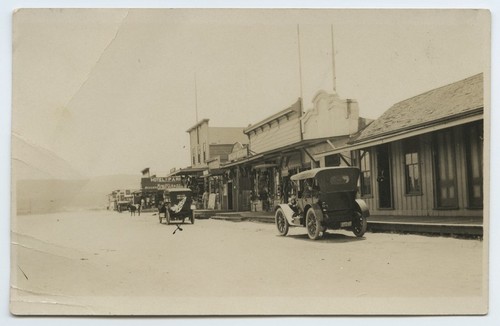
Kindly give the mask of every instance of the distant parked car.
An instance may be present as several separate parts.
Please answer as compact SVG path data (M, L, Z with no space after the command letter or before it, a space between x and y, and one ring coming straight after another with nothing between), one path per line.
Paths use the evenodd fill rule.
M117 204L117 211L121 213L123 211L128 211L129 209L130 201L118 201Z
M189 219L192 225L195 222L194 213L195 206L193 202L192 195L192 191L187 188L173 188L165 190L164 195L164 205L159 208L159 220L161 224L164 217L167 224L177 221L184 223L185 219Z
M369 208L363 200L356 198L359 169L352 167L328 167L326 168L317 168L301 172L291 177L293 193L288 204L280 204L275 210L275 222L280 235L286 236L290 226L301 226L306 227L309 238L315 240L321 237L327 229L349 229L358 237L362 237L367 230L367 218L369 214Z

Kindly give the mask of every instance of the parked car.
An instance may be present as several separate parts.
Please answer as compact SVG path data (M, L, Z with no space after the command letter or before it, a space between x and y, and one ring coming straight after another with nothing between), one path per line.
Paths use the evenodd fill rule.
M360 173L358 168L350 167L327 167L325 168L317 168L301 172L290 177L293 192L288 203L279 205L275 210L275 222L280 235L286 236L290 226L301 226L306 227L309 238L315 240L323 236L327 229L349 229L358 237L362 237L366 231L369 214L369 209L366 203L361 199L356 199L358 178Z
M118 201L117 204L117 211L121 213L123 211L128 211L129 207L129 206L131 203L130 201L126 200L124 201Z
M192 225L195 221L194 214L195 205L192 198L192 191L187 188L171 188L164 191L164 203L159 209L159 220L161 224L164 217L167 224L177 221L184 223L185 219L189 219Z

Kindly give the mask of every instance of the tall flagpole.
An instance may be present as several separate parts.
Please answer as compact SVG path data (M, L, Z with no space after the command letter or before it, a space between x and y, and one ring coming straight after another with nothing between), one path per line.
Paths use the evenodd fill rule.
M302 76L302 72L301 59L301 55L300 36L300 31L299 24L297 24L297 29L298 47L298 51L299 69L299 74L300 90L300 94L301 100L303 97L303 93Z
M331 37L332 55L332 80L333 90L335 94L336 92L336 76L335 61L334 42L333 23L331 26Z

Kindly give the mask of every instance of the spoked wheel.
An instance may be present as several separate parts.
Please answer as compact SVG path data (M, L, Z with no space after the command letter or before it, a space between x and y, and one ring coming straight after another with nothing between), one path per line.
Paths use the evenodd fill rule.
M169 225L171 221L170 214L167 208L165 215L166 217L166 224Z
M306 226L308 235L310 239L314 240L319 239L322 228L321 224L316 215L315 211L312 208L308 210L306 217Z
M360 212L355 212L356 215L352 222L352 230L356 237L362 237L366 231L367 229L367 218L363 216Z
M286 236L289 230L289 224L282 209L280 208L276 211L275 216L275 220L276 226L280 235L282 236Z

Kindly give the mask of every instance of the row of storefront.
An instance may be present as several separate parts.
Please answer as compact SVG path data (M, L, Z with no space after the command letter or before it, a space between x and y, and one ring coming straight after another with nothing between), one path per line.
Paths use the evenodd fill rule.
M375 121L359 117L358 103L350 99L342 99L335 93L318 92L311 108L305 111L300 98L290 106L247 128L230 128L230 132L208 126L208 118L190 129L192 166L171 172L170 176L182 176L183 180L190 180L199 208L241 211L270 211L279 203L287 202L290 192L290 175L315 167L334 166L357 166L362 170L359 184L360 196L365 198L373 215L445 216L449 215L482 216L483 203L483 75L480 74L416 96L396 104ZM230 137L222 141L220 133Z
M203 120L188 130L190 134L192 166L175 171L170 176L187 176L203 181L203 191L194 188L199 208L241 211L271 211L276 204L288 201L290 186L290 176L301 171L322 165L322 159L316 159L314 155L345 144L351 135L355 134L367 125L370 120L360 118L357 102L350 99L342 99L336 94L329 94L320 90L313 100L313 107L305 112L300 98L290 106L247 128L214 128L208 126L208 119ZM329 166L349 164L344 160L327 160ZM232 133L233 137L229 139L220 139ZM207 154L205 148L211 149Z

